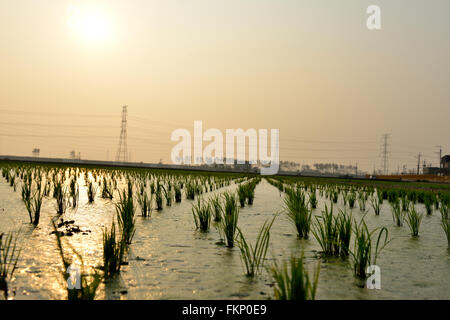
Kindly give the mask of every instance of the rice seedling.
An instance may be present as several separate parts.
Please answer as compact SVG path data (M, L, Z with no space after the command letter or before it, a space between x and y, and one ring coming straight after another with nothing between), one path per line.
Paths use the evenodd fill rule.
M447 238L449 248L450 246L450 217L446 216L443 215L442 218L441 225Z
M222 213L223 215L220 224L220 229L222 233L226 239L226 245L230 248L234 246L235 234L237 227L238 220L239 216L239 208L237 204L236 196L234 194L227 192L223 193L224 200Z
M91 180L88 180L87 183L87 191L88 199L89 203L93 203L95 201L95 197L97 192L97 188Z
M103 232L103 269L105 277L109 277L115 274L120 272L120 269L123 262L124 255L126 248L126 244L121 237L120 239L116 237L116 230L114 222L113 222L110 230L105 229Z
M245 189L246 193L247 203L250 205L252 205L254 200L255 194L255 186L254 188L253 184L248 184Z
M192 213L193 215L196 228L203 232L207 232L209 229L211 218L211 208L209 203L205 201L201 198L197 198L197 203L192 205Z
M79 196L79 187L77 181L76 183L76 178L74 178L70 180L69 191L69 195L72 200L72 207L73 209L77 208L78 204Z
M171 190L169 189L167 189L163 186L162 185L162 189L164 193L164 196L166 200L166 204L167 206L171 206L173 198L173 194Z
M316 217L316 223L312 227L312 232L322 249L323 254L330 255L339 254L338 239L338 234L337 225L335 220L333 216L333 207L331 204L331 208L329 211L327 206L325 204L325 209L322 213L322 217Z
M359 204L360 211L365 212L366 210L367 194L365 192L361 192L359 193L358 202L358 206Z
M237 189L237 193L239 201L241 207L243 207L245 206L246 196L246 189L244 185L240 184Z
M338 216L333 216L333 206L329 211L326 205L325 209L322 213L322 217L315 217L317 222L313 225L312 232L322 249L322 254L330 256L340 256L344 257L348 256L352 227L352 216L341 210L340 211Z
M175 201L177 203L181 202L182 200L182 194L180 185L176 184L174 187Z
M433 205L434 201L433 198L433 194L432 194L428 192L424 194L424 203L426 210L427 215L431 215L433 211Z
M285 211L289 219L296 228L298 237L308 239L308 237L311 225L312 215L312 210L309 209L305 199L305 196L302 190L297 188L298 189L288 189L286 193L286 197L284 199L285 207Z
M10 233L4 234L5 233L0 234L0 291L3 291L5 299L8 299L8 279L12 278L16 269L17 264L20 256L21 250L17 245L18 235L14 235L11 231Z
M406 195L402 197L401 198L401 203L402 211L408 211L410 203L410 202L407 197Z
M43 193L38 189L33 192L33 193L29 198L29 199L24 200L25 205L30 219L30 223L36 226L39 224L40 217L40 213L43 200Z
M276 216L269 222L267 219L262 227L259 232L256 241L254 248L251 244L248 244L241 230L238 227L238 232L239 236L237 240L237 244L240 250L241 255L240 255L242 263L245 267L246 273L247 276L252 277L258 273L262 269L267 252L269 244L270 238L270 230L275 220Z
M159 211L163 210L163 197L162 192L160 187L158 187L155 192L155 198L156 206L156 210Z
M351 209L355 207L354 206L356 199L356 194L353 190L348 194L347 199L349 206Z
M103 182L101 186L102 187L101 192L101 197L105 199L113 199L113 195L114 191L112 183L106 179L106 176L103 177Z
M441 202L439 211L440 209L442 219L449 219L450 217L449 212L450 214L450 206L442 202Z
M318 202L316 194L316 191L314 190L312 190L309 197L309 202L312 209L316 209L317 207Z
M57 213L61 215L65 213L66 209L70 204L69 199L69 195L67 190L68 189L64 187L62 182L61 181L57 181L54 186L54 197L56 200L56 209Z
M339 192L335 190L334 190L331 195L331 199L333 203L337 203L338 202Z
M141 211L141 215L144 217L150 217L151 215L152 210L153 194L150 197L146 191L145 191L141 194L142 193L138 193L137 197L137 201L140 207Z
M269 270L269 272L272 276L275 282L274 289L274 297L278 300L315 300L320 271L320 263L318 263L316 269L312 278L310 278L309 273L304 265L304 253L298 258L292 256L288 262L285 261L281 266L275 261L273 265Z
M131 195L124 190L123 190L122 194L119 194L119 200L116 204L117 219L119 228L122 234L122 240L127 244L131 244L131 242L135 232L135 221L134 217L135 211L132 193Z
M353 221L352 214L347 214L346 210L340 210L337 220L338 237L339 245L339 255L342 257L346 257L349 255L349 251L351 238Z
M398 227L403 226L403 223L405 215L405 211L402 210L399 199L397 198L396 200L390 203L391 205L391 209L393 217L393 220Z
M196 199L195 198L196 190L195 184L193 182L189 181L186 185L185 191L186 193L186 198L192 200Z
M366 271L368 266L376 264L376 259L384 247L389 243L388 238L388 230L384 227L375 229L370 232L363 218L359 224L355 225L354 231L355 237L353 251L350 250L350 255L352 258L353 267L355 276L362 279L366 279L367 275ZM372 239L373 237L378 230L378 235L374 253ZM383 241L382 246L381 241Z
M214 215L214 221L216 222L220 222L222 217L222 208L221 199L219 195L215 195L210 198L210 202Z
M414 204L411 204L406 216L406 222L410 228L412 237L418 237L420 225L423 217L423 214L419 214L416 210Z
M376 196L372 196L370 199L370 202L376 216L380 215L382 203L382 199Z

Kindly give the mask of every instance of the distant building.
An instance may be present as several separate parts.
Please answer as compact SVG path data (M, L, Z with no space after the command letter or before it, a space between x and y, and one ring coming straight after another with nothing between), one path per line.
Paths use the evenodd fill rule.
M39 157L40 153L40 149L38 148L34 148L36 149L33 149L32 153L33 157Z
M424 167L423 170L423 174L426 175L438 175L440 171L440 168L438 167Z
M450 155L445 155L441 160L441 164L442 170L444 175L450 175Z

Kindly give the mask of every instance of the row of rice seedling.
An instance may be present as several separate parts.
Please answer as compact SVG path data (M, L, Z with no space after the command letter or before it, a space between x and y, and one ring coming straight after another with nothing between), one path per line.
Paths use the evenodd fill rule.
M285 211L288 217L291 222L296 228L298 237L301 238L308 239L311 225L312 217L312 211L309 207L306 198L305 193L299 188L286 188L286 196L284 199L285 207Z
M238 197L239 201L241 207L244 207L247 200L247 204L252 205L254 200L255 189L256 185L262 180L259 178L255 178L245 183L241 183L238 185L237 192Z
M274 297L278 300L313 300L315 299L320 272L320 262L318 263L313 276L311 278L308 271L305 267L303 252L299 258L292 256L288 261L284 261L281 265L276 260L269 269L269 272L272 276L275 282L274 289Z
M326 205L321 217L316 216L316 223L313 225L312 232L322 249L323 254L329 256L338 256L347 257L349 254L350 243L353 223L352 215L341 210L337 216L333 216L333 205L329 211Z
M275 220L276 216L274 216L271 221L266 221L261 228L258 234L255 245L253 246L247 242L240 228L237 228L239 236L237 240L237 244L240 250L240 255L242 263L245 267L246 275L252 277L256 274L260 272L264 265L264 261L266 256L270 240L270 230Z
M20 256L21 251L21 247L18 246L17 242L19 235L12 232L7 233L1 233L0 236L0 291L3 291L4 299L8 299L8 282L13 276L17 266L18 260Z

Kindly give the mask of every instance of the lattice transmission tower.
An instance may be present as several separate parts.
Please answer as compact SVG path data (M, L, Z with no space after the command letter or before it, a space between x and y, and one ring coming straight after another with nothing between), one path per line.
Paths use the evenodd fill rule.
M389 170L388 168L389 166L388 157L390 153L389 148L388 150L389 146L388 140L390 136L390 134L383 134L382 137L382 144L381 146L382 150L381 150L383 161L383 174L386 175L387 175Z
M127 110L128 106L123 106L122 115L121 130L119 144L116 156L116 161L119 162L128 162L127 140Z

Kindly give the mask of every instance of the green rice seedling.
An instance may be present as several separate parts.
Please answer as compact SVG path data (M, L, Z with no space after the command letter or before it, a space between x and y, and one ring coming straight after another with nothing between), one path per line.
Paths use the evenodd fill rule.
M255 195L255 186L254 188L253 184L248 184L245 189L245 190L247 201L248 204L251 205L253 204Z
M353 251L350 250L350 254L352 258L353 267L355 276L362 279L366 279L367 277L366 270L369 265L375 265L377 257L384 247L389 243L388 238L388 230L384 227L375 229L370 232L363 218L360 223L356 225L354 229L355 237ZM372 239L373 237L378 230L378 235L374 253Z
M426 193L425 194L423 200L425 201L423 202L425 206L427 215L431 215L433 211L433 202L434 202L433 198L433 194L428 192Z
M408 200L415 204L417 203L417 200L418 196L416 192L411 190L412 191L408 191L407 196Z
M244 185L242 184L240 184L237 189L237 193L239 200L240 206L243 207L245 206L246 196L246 189Z
M105 229L103 232L103 269L105 277L109 277L120 272L121 266L123 262L124 256L126 249L126 243L121 238L117 238L116 234L116 230L114 222L113 222L110 230Z
M401 203L402 211L408 211L410 203L410 202L407 197L406 195L402 197L401 198Z
M12 278L16 269L17 264L20 256L21 250L17 245L18 235L14 235L11 231L10 233L4 234L5 233L0 234L0 291L3 291L5 299L8 299L8 279Z
M88 199L89 203L93 203L95 201L95 197L97 192L97 188L91 180L88 180L87 183L87 191Z
M14 187L14 191L16 191L16 185L15 180L16 176L14 175L12 175L10 181L10 187Z
M320 272L320 263L318 263L313 277L310 278L309 273L304 265L304 255L303 254L298 258L292 256L288 262L285 261L281 266L275 261L269 270L270 273L275 282L274 289L274 298L278 300L314 300L315 298Z
M155 192L155 198L156 206L156 210L159 211L163 210L163 197L162 192L160 187L158 187Z
M210 203L214 213L214 221L216 222L220 222L222 217L222 208L221 199L219 195L215 195L210 198Z
M317 207L318 202L316 194L316 190L312 190L309 197L309 202L312 209L316 209Z
M68 189L64 187L62 182L58 181L54 186L54 197L56 200L56 209L57 213L61 215L65 213L66 209L70 204L69 199L69 194L67 190Z
M445 204L446 203L441 202L439 211L440 209L442 219L449 219L450 217L449 212L450 214L450 206Z
M68 300L94 300L96 295L97 290L102 281L101 275L95 270L93 275L86 274L84 270L84 263L82 258L80 254L74 249L69 245L73 253L77 256L81 263L82 269L79 275L80 279L79 284L79 288L75 287L67 287L67 296ZM65 256L61 237L57 230L55 223L52 221L54 232L56 236L57 245L59 253L63 263L63 268L62 273L65 281L67 284L71 276L70 272L72 271L72 259L70 259ZM93 279L89 282L87 281L91 278Z
M127 244L131 244L132 238L134 237L135 229L135 217L134 219L135 210L132 193L131 195L124 190L123 190L122 194L119 194L119 201L116 205L117 219L119 228L121 231L122 236L122 240Z
M77 208L78 204L79 196L79 187L75 177L74 178L70 180L69 191L69 195L72 201L71 204L73 209Z
M382 203L382 199L376 196L372 196L370 199L370 202L376 216L380 215Z
M194 200L195 198L196 191L196 187L194 183L191 181L187 183L186 186L185 190L186 196L187 199Z
M337 203L338 202L339 192L337 191L333 191L331 195L332 196L331 199L333 203Z
M176 184L175 184L174 188L175 198L175 202L178 203L182 201L182 194L180 185Z
M260 230L254 247L250 244L248 244L241 230L238 227L238 232L239 236L237 240L237 244L240 250L241 255L240 255L242 263L245 267L246 273L247 276L252 277L258 273L262 269L267 252L270 240L270 230L275 220L276 216L270 221L266 221Z
M205 201L201 198L197 198L197 203L192 205L192 213L193 215L196 228L203 232L207 232L209 229L211 218L211 208L209 203Z
M358 202L358 206L359 204L360 211L365 212L366 210L367 194L365 192L361 192L359 193Z
M26 179L26 177L23 182L21 191L22 199L24 202L25 203L29 202L31 200L32 188L32 181L30 177L30 179Z
M30 221L30 223L36 226L39 224L40 217L40 213L43 200L43 193L38 189L32 193L32 194L29 199L25 200L24 201L27 210L29 215Z
M446 216L443 215L442 218L441 225L447 238L449 248L450 246L450 217Z
M138 203L141 209L141 215L144 217L150 217L151 215L152 210L153 194L150 197L146 191L145 191L141 194L142 193L138 193L137 198Z
M423 214L419 214L416 210L414 204L411 204L406 216L406 222L410 228L412 237L418 237L420 225L423 217Z
M333 216L333 207L331 204L331 208L329 211L327 206L325 204L325 209L320 217L315 217L317 222L313 224L312 228L312 232L322 249L323 255L339 255L339 244L337 224Z
M103 176L103 180L101 192L101 197L105 199L113 199L113 195L114 191L112 183L106 179L106 176Z
M355 207L354 206L356 199L356 193L354 191L350 191L352 192L349 192L347 199L349 206L351 209Z
M393 220L398 227L403 226L403 223L405 215L405 211L402 210L399 199L397 198L396 200L390 203L393 217Z
M222 233L226 239L226 245L230 248L234 246L235 234L237 227L238 220L239 216L239 208L237 204L236 196L233 194L226 191L223 195L224 198L222 214L223 214L220 224L220 229Z
M388 190L388 202L391 203L396 202L400 197L399 192L398 194L397 190Z
M346 257L349 255L349 251L352 232L353 221L352 214L347 214L346 210L340 210L339 214L336 221L338 233L339 249L339 255L342 257Z
M162 185L162 189L164 193L164 196L166 200L166 204L167 206L171 206L173 199L173 194L171 190L167 189L163 186Z
M285 207L285 211L289 219L296 228L299 237L301 238L308 239L312 218L312 210L309 209L305 199L305 195L301 189L287 189L286 196L284 199Z

